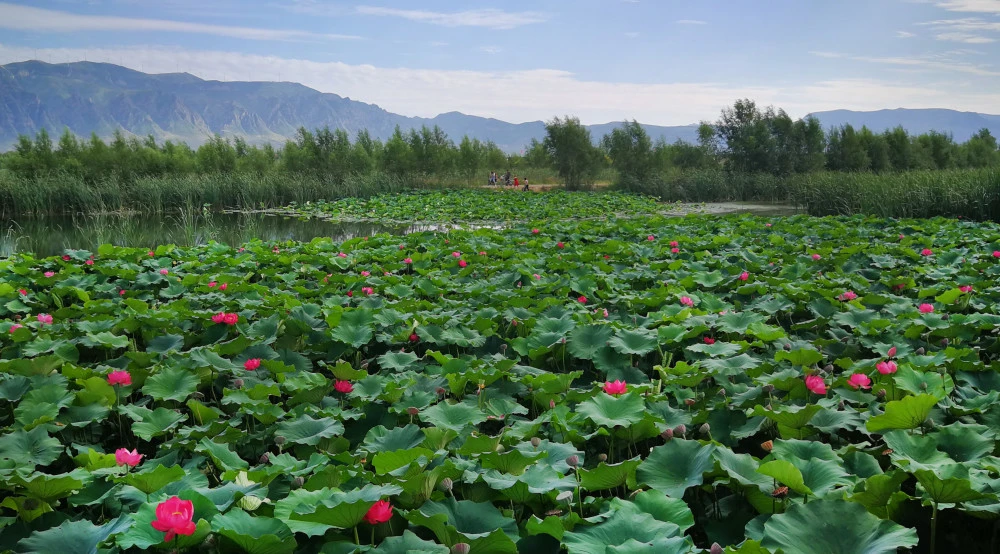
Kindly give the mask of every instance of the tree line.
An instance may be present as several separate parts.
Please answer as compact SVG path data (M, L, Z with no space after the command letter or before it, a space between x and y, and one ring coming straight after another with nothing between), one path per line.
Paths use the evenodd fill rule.
M241 172L262 174L272 172L309 173L340 182L354 175L382 172L398 176L460 174L469 182L483 182L489 170L554 168L570 189L590 183L601 170L611 166L623 182L643 182L671 170L722 169L732 173L769 174L781 177L825 170L881 173L913 170L1000 167L997 140L985 128L964 143L956 143L949 134L934 132L913 136L900 127L880 133L847 125L824 130L815 118L792 120L782 109L760 108L752 100L740 100L723 110L716 122L699 125L697 143L653 141L638 122L627 122L596 141L576 117L555 118L547 123L544 140L532 140L520 154L508 154L492 142L464 136L457 145L438 126L405 132L398 128L384 142L361 130L353 139L343 129L300 130L281 148L253 145L238 137L231 141L217 136L196 148L169 141L159 143L152 137L128 137L119 130L107 143L95 134L83 140L66 130L55 143L44 128L33 137L20 136L13 151L0 155L0 169L29 178L61 171L94 183L112 174L121 178Z

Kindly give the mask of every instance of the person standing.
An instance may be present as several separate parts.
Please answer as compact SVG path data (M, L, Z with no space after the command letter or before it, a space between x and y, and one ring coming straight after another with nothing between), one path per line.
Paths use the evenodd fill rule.
M514 181L514 189L516 190L520 185L518 177L515 176Z
M523 187L523 191L528 191L529 189L529 181L527 177L524 178Z

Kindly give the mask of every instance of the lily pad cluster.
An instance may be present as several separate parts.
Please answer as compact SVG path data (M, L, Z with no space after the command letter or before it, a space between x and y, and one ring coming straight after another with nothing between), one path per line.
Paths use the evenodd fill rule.
M1000 511L998 332L1000 328L1000 228L947 220L903 221L732 216L540 222L490 229L289 243L145 249L105 247L41 259L18 255L0 263L0 551L52 553L181 550L192 552L306 553L721 552L870 553L983 546Z
M334 201L320 201L291 206L281 211L285 214L348 221L459 223L482 223L555 219L601 218L615 216L660 214L669 210L670 205L661 204L651 197L610 191L598 193L556 191L528 194L519 190L503 189L478 189L465 189L413 191L405 194L383 194L367 198L347 198Z

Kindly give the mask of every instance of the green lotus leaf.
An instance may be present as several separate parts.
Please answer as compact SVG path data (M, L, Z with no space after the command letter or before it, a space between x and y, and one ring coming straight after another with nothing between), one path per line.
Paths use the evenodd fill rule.
M893 506L899 504L899 498L909 498L906 494L900 491L901 484L909 478L908 474L902 471L895 471L888 474L875 475L864 480L864 490L857 492L850 497L850 501L859 503L866 507L871 513L883 519L891 519Z
M939 466L934 470L915 470L914 474L920 486L926 504L954 504L982 499L989 496L974 489L970 480L968 467L957 464Z
M43 427L37 427L29 431L17 430L0 435L0 460L9 460L15 464L32 467L48 465L55 461L63 452L64 448L58 439L52 438Z
M645 404L643 398L634 392L616 396L600 392L578 405L576 411L578 415L591 421L596 425L604 427L629 426L642 421L645 417Z
M163 435L174 428L187 419L186 415L162 407L151 410L138 406L127 405L120 407L121 411L135 421L132 426L133 433L143 440L148 441L154 437Z
M937 397L928 394L913 396L908 396L900 400L892 401L887 403L883 414L870 418L866 424L867 431L875 433L887 430L906 429L913 429L922 425L929 415L931 410L939 401Z
M636 481L675 498L682 498L685 490L690 487L700 485L703 481L703 474L714 466L713 453L716 447L711 444L703 445L697 441L674 439L661 446L654 447L651 453L636 469Z
M613 335L613 331L611 327L607 325L588 325L574 328L569 336L568 349L569 353L575 357L582 359L591 360L595 357L598 351L607 346Z
M935 440L938 449L944 452L952 459L958 462L974 462L994 450L996 437L995 433L987 427L982 425L971 425L959 423L952 423L938 429L934 432L929 434Z
M285 523L277 519L266 517L254 517L239 509L233 509L226 513L215 516L211 522L212 529L226 539L240 549L248 554L290 554L295 551L297 544L292 532Z
M886 432L882 437L888 448L891 459L898 466L911 471L915 469L929 469L956 462L937 449L937 441L932 437L912 434L901 430Z
M481 423L487 419L487 415L475 405L463 402L452 403L446 402L441 402L423 411L420 415L421 419L436 427L461 433L465 429L469 426Z
M378 362L380 367L396 371L405 371L413 368L419 359L416 355L411 352L389 352L379 357Z
M183 401L198 389L200 380L197 376L186 370L179 367L169 367L148 378L142 388L143 393L147 394L158 400L166 400Z
M901 548L911 548L917 545L917 534L915 530L905 528L893 522L880 519L870 513L860 504L836 500L822 500L791 505L785 513L774 515L764 525L762 546L773 551L778 549L799 554L892 554Z
M417 425L410 424L405 426L388 429L380 425L369 430L361 446L371 453L378 452L405 450L418 446L425 440L425 436Z
M814 492L805 484L802 472L793 463L783 460L773 460L760 465L757 471L761 474L770 477L794 491L804 495L810 495Z
M306 414L304 414L291 421L283 421L279 423L275 431L275 436L283 436L287 441L295 444L316 445L323 439L329 438L343 434L345 429L342 423L331 418L323 418L315 419Z
M387 451L378 452L372 458L372 464L377 475L384 475L400 468L409 466L413 463L423 459L421 466L425 466L434 459L434 452L424 448L410 448L405 450Z
M627 355L644 355L656 349L657 345L657 336L653 331L646 329L637 329L633 330L625 329L620 329L609 342L609 346L619 353Z
M582 488L589 491L595 491L606 490L621 486L633 480L636 470L641 463L638 458L615 464L599 463L597 467L589 470L585 469L579 470Z
M449 554L450 550L448 547L429 541L423 540L409 530L405 530L401 536L396 536L388 537L383 541L379 545L373 552L381 554Z
M465 500L457 501L453 498L448 498L441 502L425 502L420 508L407 512L406 517L412 524L428 528L442 544L468 543L471 547L470 552L496 552L502 554L513 554L517 552L515 541L519 536L517 525L515 521L502 515L491 503L474 502Z
M131 519L127 516L121 516L100 526L85 520L73 521L68 520L55 527L42 531L36 531L18 543L18 552L26 554L98 554L100 545L106 541L111 536L126 530L132 523Z
M242 459L226 445L215 442L206 437L201 440L195 448L195 451L208 454L218 467L222 470L226 471L233 470L246 469L250 466L246 461Z
M147 351L164 355L176 351L181 351L185 343L183 335L162 335L152 339L146 343L147 347Z
M616 513L602 523L586 527L582 530L564 533L563 541L570 554L604 554L609 552L690 552L690 547L680 536L680 527L676 524L659 521L648 513ZM677 538L681 543L671 543L672 548L664 548L665 545L659 545L653 550L648 547L643 548L643 543L649 545L659 540ZM627 546L618 550L608 550ZM680 546L685 547L677 551Z
M818 351L811 349L796 349L789 351L779 350L775 355L775 361L782 361L786 360L796 366L807 367L814 365L823 360L823 355Z
M753 457L747 454L738 454L727 448L716 448L713 453L721 468L725 472L733 479L745 486L756 487L761 490L771 489L773 480L757 472L759 465Z
M160 490L168 484L182 479L186 474L185 470L182 467L175 465L168 467L162 465L158 465L154 468L137 472L130 472L125 478L125 482L148 495Z

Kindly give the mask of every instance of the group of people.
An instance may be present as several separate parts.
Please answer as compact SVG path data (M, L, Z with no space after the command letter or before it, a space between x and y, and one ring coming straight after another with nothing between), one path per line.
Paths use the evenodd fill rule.
M496 171L492 171L489 176L489 186L499 186L501 181L504 183L504 186L516 189L520 187L524 191L529 191L529 182L527 177L523 178L523 183L518 176L513 176L513 180L509 170L501 176Z

